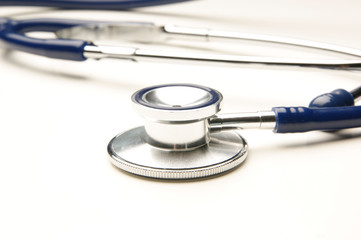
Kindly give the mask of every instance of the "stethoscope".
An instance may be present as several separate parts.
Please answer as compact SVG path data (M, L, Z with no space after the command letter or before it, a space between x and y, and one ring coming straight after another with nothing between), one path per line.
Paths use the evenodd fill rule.
M312 100L309 107L276 107L269 111L262 111L250 113L219 114L223 97L221 93L208 87L188 84L170 84L148 87L134 93L131 98L134 109L145 119L145 125L127 131L118 135L111 140L108 146L108 152L112 163L121 169L134 174L148 177L168 179L187 179L205 177L225 172L238 166L246 159L248 152L248 144L236 130L250 128L272 129L276 133L287 133L304 132L316 130L327 131L334 131L347 128L361 127L361 106L355 106L355 101L361 97L361 87L350 91L339 89L319 96Z
M204 86L184 84L173 84L149 87L138 91L132 96L133 107L145 120L144 127L135 128L118 135L111 140L108 147L111 162L122 170L139 175L156 178L175 179L185 179L205 177L229 171L239 165L246 159L248 152L248 145L236 130L252 127L271 129L277 133L302 132L315 130L332 131L346 128L361 127L361 106L355 106L355 101L361 97L361 87L350 91L339 89L315 98L308 107L276 107L270 111L217 115L221 108L222 96L220 92ZM138 22L98 22L57 19L38 19L16 20L0 17L0 43L9 48L51 58L79 61L89 59L113 58L137 60L149 59L178 60L230 63L280 65L331 68L352 68L361 66L360 59L304 59L208 54L178 51L169 51L127 47L97 45L93 42L100 39L123 39L131 42L136 41L144 43L162 42L172 38L182 37L208 40L250 40L291 45L324 50L361 58L361 50L317 42L273 36L221 31L199 28L193 28ZM176 2L181 1L136 1L101 1L102 6L96 1L0 1L0 5L14 5L51 6L71 8L122 9ZM54 39L41 39L28 36L27 33L40 31L52 32L58 37Z

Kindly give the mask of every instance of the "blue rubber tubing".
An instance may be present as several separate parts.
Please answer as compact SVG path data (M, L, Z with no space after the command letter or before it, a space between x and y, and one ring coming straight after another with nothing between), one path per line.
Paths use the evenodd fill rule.
M346 107L326 107L318 108L296 107L276 107L272 109L276 115L276 126L273 132L279 133L283 133L304 132L316 130L325 130L323 131L335 130L358 127L361 127L361 106L348 106Z

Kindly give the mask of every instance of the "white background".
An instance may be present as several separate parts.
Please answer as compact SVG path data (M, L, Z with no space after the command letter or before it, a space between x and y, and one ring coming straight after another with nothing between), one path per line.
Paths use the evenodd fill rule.
M361 84L361 72L289 67L270 67L258 65L224 66L143 62L137 63L119 60L90 60L82 63L50 59L0 49L0 239L361 239L361 147L361 129L353 129L333 134L321 132L279 135L269 131L247 130L240 132L249 142L249 157L243 165L226 175L195 181L161 181L130 175L111 165L107 158L106 146L110 139L118 133L142 124L142 119L133 112L130 105L130 96L134 91L153 84L187 82L205 85L218 89L224 96L223 112L267 110L274 106L306 106L314 96L339 88L351 90ZM17 19L44 17L122 21L148 21L253 33L278 35L327 42L361 49L361 2L354 0L332 1L294 1L276 0L272 1L204 0L166 6L140 9L133 12L60 10L48 8L0 8L0 15ZM251 56L250 50L239 44L230 50ZM269 49L260 53L277 55L278 50ZM201 47L212 49L206 42Z

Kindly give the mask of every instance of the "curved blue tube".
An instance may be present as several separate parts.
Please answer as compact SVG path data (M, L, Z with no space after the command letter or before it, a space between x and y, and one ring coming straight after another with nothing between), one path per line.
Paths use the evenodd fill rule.
M0 42L9 48L51 58L64 59L69 60L82 61L87 59L83 56L84 46L89 45L86 41L80 40L58 39L40 39L28 37L23 33L34 31L42 31L53 32L60 29L88 23L84 21L74 21L59 19L39 19L23 20L17 21L4 18L0 18Z
M276 126L273 132L280 133L284 133L305 132L315 130L336 130L348 128L361 127L361 106L349 106L347 107L328 107L318 108L296 107L276 107L272 109L276 115Z
M82 25L90 24L95 23L91 21L73 20L66 19L50 18L29 19L23 20L13 20L5 18L0 18L0 32L3 25L6 29L5 30L11 31L19 33L25 33L35 31L54 32L66 28Z
M110 10L129 9L134 8L151 6L168 4L187 1L191 0L103 0L105 1L99 0L38 0L34 1L28 0L0 0L0 6L35 6L56 7L60 8L81 9L87 9Z
M336 107L349 106L353 106L355 102L354 103L354 98L352 94L349 92L343 89L337 89L333 91L332 92L323 94L313 99L309 105L309 107L319 107L317 108L324 107Z

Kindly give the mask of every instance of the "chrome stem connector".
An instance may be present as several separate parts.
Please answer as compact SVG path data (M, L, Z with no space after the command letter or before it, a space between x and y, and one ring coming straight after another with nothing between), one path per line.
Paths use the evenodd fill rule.
M229 130L246 129L252 128L265 129L274 129L276 125L276 117L274 111L261 111L257 112L243 113L221 114L217 115L209 119L210 131L212 132L216 132Z

